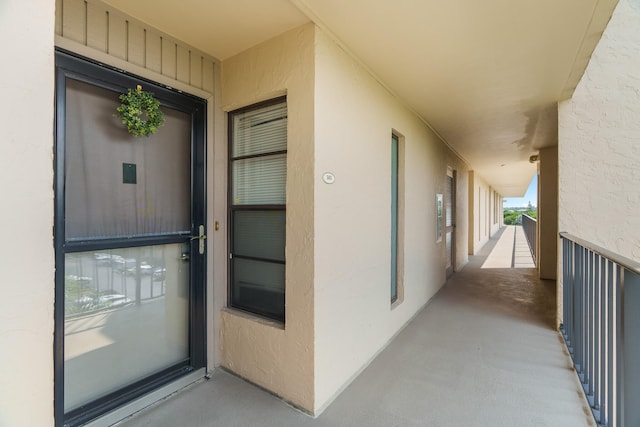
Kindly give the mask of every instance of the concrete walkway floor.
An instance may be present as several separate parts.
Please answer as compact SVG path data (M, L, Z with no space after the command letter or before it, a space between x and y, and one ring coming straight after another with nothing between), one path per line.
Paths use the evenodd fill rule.
M273 396L222 370L216 370L212 379L195 385L125 421L123 427L247 427L251 426L294 427L361 427L423 426L446 427L576 427L595 426L569 357L555 328L555 283L536 279L535 270L523 268L480 268L502 234L510 230L504 228L463 270L453 275L449 282L391 343L320 416L314 419L295 410Z
M501 232L493 248L482 265L482 268L535 268L535 264L522 226L517 226L511 225L505 227Z

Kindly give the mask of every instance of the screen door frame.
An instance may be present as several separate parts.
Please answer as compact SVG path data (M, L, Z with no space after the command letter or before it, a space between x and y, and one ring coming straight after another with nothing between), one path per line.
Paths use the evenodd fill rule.
M56 262L54 352L54 409L56 426L70 426L83 424L171 382L206 366L206 244L201 251L200 239L191 237L198 236L202 225L206 231L206 101L134 75L104 65L60 49L56 49L56 96L54 166L54 198L55 202L54 223L54 238ZM145 90L152 92L161 105L189 114L191 118L191 137L190 232L161 236L154 235L98 239L68 240L65 236L65 140L66 82L68 78L122 93L142 83ZM188 360L176 364L87 404L65 413L64 406L65 280L65 255L70 253L106 249L104 250L174 243L181 241L189 246L189 327L188 338L189 355Z

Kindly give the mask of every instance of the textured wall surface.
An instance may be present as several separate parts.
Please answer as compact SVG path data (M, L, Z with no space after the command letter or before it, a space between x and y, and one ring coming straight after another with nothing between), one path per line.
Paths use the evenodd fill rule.
M0 88L3 95L3 102L0 107L0 127L2 134L0 145L0 173L2 204L0 227L3 243L0 247L0 366L0 426L53 426L53 313L54 289L53 212L53 157L54 37L54 3L49 0L3 0L0 4L0 36L4 40L3 53L7 59L0 71Z
M593 55L585 73L574 94L573 98L559 105L559 228L632 259L640 261L640 2L636 0L621 0L618 5Z
M313 412L314 404L314 334L313 317L314 309L313 286L314 250L313 205L314 141L313 132L314 26L307 25L286 33L223 62L222 85L223 106L227 111L278 96L287 95L288 113L286 251L286 317L284 327L232 310L222 311L221 345L222 365L304 409Z

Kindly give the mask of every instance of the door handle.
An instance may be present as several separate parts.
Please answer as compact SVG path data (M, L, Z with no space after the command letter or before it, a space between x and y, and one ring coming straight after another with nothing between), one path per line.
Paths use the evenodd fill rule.
M200 255L204 254L205 250L205 239L208 237L204 234L205 230L205 229L204 225L200 225L199 228L199 235L197 236L191 237L191 240L195 240L198 239L199 241L199 248L198 250Z

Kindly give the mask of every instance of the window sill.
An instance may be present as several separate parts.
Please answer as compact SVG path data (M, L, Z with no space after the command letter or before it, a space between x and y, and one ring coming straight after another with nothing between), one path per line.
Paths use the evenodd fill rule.
M285 324L282 322L267 318L251 313L238 309L231 307L224 307L221 311L229 314L233 316L248 320L254 322L267 326L281 330L285 330Z

